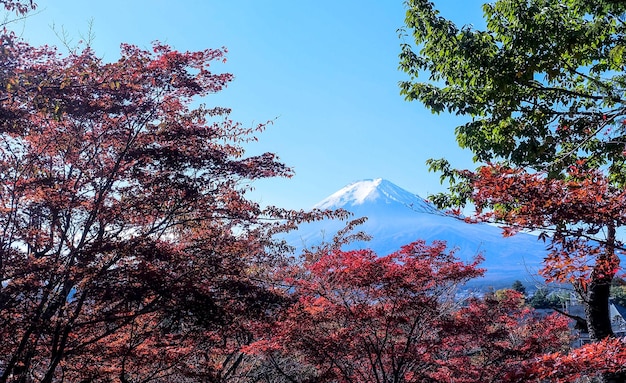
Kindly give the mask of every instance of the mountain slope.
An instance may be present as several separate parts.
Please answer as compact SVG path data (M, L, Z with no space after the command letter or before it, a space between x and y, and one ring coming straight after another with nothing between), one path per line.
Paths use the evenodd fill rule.
M365 216L369 219L358 228L372 236L372 241L352 243L348 248L371 248L382 256L394 251L404 245L419 239L429 242L436 240L445 240L449 247L457 249L457 254L461 259L468 260L480 252L486 258L482 266L488 270L481 283L497 287L509 285L515 279L530 282L538 280L537 272L546 253L545 244L532 235L522 234L507 238L503 237L499 228L485 224L470 224L439 210L420 197L405 190L386 180L380 178L355 182L334 193L313 207L323 209L333 209L342 208L353 213L355 218ZM300 229L287 235L286 240L298 250L319 244L323 240L331 240L334 234L345 226L345 222L334 220L327 220L300 225Z

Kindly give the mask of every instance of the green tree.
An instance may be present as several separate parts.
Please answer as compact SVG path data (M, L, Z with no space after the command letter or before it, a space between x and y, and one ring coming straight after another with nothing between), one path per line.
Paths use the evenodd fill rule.
M456 128L458 142L462 147L471 149L479 161L507 160L512 164L550 170L556 173L574 163L583 154L595 165L606 165L613 179L623 182L625 173L623 152L625 140L623 125L626 79L623 73L625 54L626 25L624 18L626 6L623 2L574 0L563 1L547 0L500 0L483 6L487 24L487 30L475 30L470 26L458 27L440 16L428 0L409 0L406 22L420 50L416 53L413 44L402 44L401 67L411 78L401 83L401 91L407 100L418 100L436 113L444 111L471 116L472 120ZM428 76L428 82L416 81L419 74Z
M530 306L536 309L543 309L550 308L550 302L548 298L548 293L547 289L543 288L539 288L533 295L529 301Z
M526 295L526 288L521 281L517 280L515 280L512 285L511 288L516 291L524 295Z
M623 279L619 278L615 278L612 284L611 289L611 297L614 303L618 304L618 305L626 307L626 283Z
M442 171L442 179L451 181L450 194L434 196L431 200L440 205L454 206L474 202L479 210L478 219L501 222L509 226L508 235L525 228L542 230L551 247L546 274L554 280L567 279L574 283L587 304L586 311L590 334L596 340L612 336L608 311L608 299L611 280L617 271L619 261L616 254L623 247L616 237L616 230L626 222L622 201L626 182L626 78L624 71L626 52L626 3L606 0L499 0L483 6L486 28L482 31L469 26L460 27L439 15L432 2L425 0L407 0L406 37L410 34L413 40L402 45L399 65L410 77L399 85L406 99L419 101L434 113L447 112L469 117L467 122L455 128L458 145L472 151L477 162L485 163L475 172L455 170L446 160L429 160L431 170ZM589 240L597 241L600 246L588 247Z

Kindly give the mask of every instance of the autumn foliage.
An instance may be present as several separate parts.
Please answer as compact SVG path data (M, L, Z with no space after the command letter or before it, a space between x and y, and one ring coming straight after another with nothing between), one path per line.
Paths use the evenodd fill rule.
M607 226L620 227L626 222L626 191L611 185L606 176L599 171L586 169L584 161L575 166L571 166L563 178L551 178L542 173L528 173L521 169L512 169L499 165L483 166L474 174L470 174L473 190L472 198L480 210L478 219L505 223L505 235L511 235L520 230L539 230L543 233L541 238L551 241L551 252L545 263L543 273L549 281L570 282L585 287L589 282L593 271L594 277L610 281L619 269L619 259L616 254L608 254L606 247L613 252L620 249L618 244L607 239L603 240L595 234L607 230Z
M348 251L337 250L320 254L292 270L289 282L295 302L268 330L264 338L246 347L245 352L270 358L278 369L285 358L296 359L300 365L309 366L296 371L281 371L288 377L283 381L300 382L490 382L515 381L521 371L526 372L526 362L544 354L564 350L570 341L566 318L555 315L541 318L523 304L522 295L510 290L502 300L494 297L458 299L458 286L483 273L478 267L479 259L469 264L460 261L441 243L428 245L419 240L390 255L381 257L368 250Z
M341 241L309 253L299 262L289 262L288 249L273 236L306 220L346 215L342 212L298 212L272 207L263 208L245 196L255 179L292 176L292 171L270 153L247 157L243 146L267 126L244 127L230 118L230 109L196 103L223 89L234 77L214 71L214 64L225 61L225 48L183 53L157 41L149 50L122 43L119 61L104 62L89 47L62 55L54 47L33 47L5 28L0 38L0 383L107 382L398 382L482 382L563 381L623 369L626 356L622 342L610 339L569 352L569 330L564 316L540 316L525 305L522 295L513 291L481 297L460 296L458 287L482 274L479 257L471 263L460 262L444 243L414 242L385 257L368 250L341 251ZM576 281L581 288L616 273L615 242L603 242L604 252L580 246L595 230L623 225L623 195L597 173L573 167L570 178L554 180L501 167L484 167L478 175L464 173L472 183L473 198L485 211L480 219L510 222L510 232L525 228L567 228L556 238L546 274L558 281ZM0 0L4 8L21 16L36 6L31 1ZM569 247L583 250L595 263L576 264ZM609 363L597 357L602 354L610 355Z
M541 271L549 282L571 283L586 304L586 317L591 337L597 340L613 335L608 310L608 301L611 282L621 268L619 256L623 251L624 247L617 237L617 229L624 226L626 215L624 208L626 196L624 189L612 183L604 173L587 165L586 160L580 160L558 176L550 175L545 172L529 172L523 169L491 164L480 167L476 172L458 171L467 186L468 196L476 205L478 212L474 220L496 222L504 226L504 235L511 235L521 230L535 230L540 232L540 238L547 242L549 251Z
M0 77L0 382L69 382L222 381L240 361L239 347L250 341L249 323L270 315L283 298L270 292L262 282L268 266L279 263L272 234L300 220L313 218L317 213L299 213L271 207L263 209L245 196L253 179L291 176L292 172L270 153L246 157L242 146L266 125L247 128L230 119L228 108L199 106L194 100L220 91L233 79L231 74L214 72L210 66L225 59L224 48L182 53L156 42L150 51L123 43L119 61L104 62L89 48L63 56L52 47L32 47L7 30L1 34ZM3 1L5 8L23 13L30 5L23 2Z

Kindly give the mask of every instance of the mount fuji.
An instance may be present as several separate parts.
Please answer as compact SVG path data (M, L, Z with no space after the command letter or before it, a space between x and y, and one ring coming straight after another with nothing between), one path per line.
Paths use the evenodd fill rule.
M497 288L508 286L515 280L525 281L530 284L540 281L538 271L547 252L546 245L535 236L521 233L511 237L503 237L501 228L486 224L472 224L440 210L422 198L386 180L380 178L355 182L343 188L316 204L313 208L326 209L344 209L354 214L352 218L367 217L367 221L355 229L368 234L373 238L369 241L356 241L343 249L370 248L380 255L386 255L420 238L428 243L437 240L446 241L450 249L456 249L456 255L464 260L470 260L479 253L483 255L485 259L481 266L487 270L484 277L474 283ZM346 222L338 220L325 220L300 225L298 229L285 236L286 241L298 251L320 244L324 240L331 240L335 233L345 227Z

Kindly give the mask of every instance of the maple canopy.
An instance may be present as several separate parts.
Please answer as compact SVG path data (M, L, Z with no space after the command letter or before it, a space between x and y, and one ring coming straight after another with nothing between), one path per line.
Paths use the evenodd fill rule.
M550 362L556 364L568 347L570 338L567 318L557 315L541 317L525 306L521 294L509 289L502 298L489 295L483 299L475 298L458 299L458 287L472 278L479 277L484 271L478 268L479 258L470 263L460 262L442 241L428 245L418 240L387 256L380 256L369 250L342 251L325 249L310 255L308 260L290 270L284 280L295 303L258 335L260 339L245 348L247 353L264 358L274 369L271 382L338 382L342 383L399 382L478 382L529 381L545 371L543 363L535 362L546 354L551 356ZM571 367L562 374L571 377L578 370Z
M291 176L293 172L270 153L245 157L242 144L254 137L266 124L247 128L229 118L229 108L197 106L197 99L220 91L233 79L231 74L213 72L212 63L225 60L224 48L182 53L158 42L149 50L122 43L119 61L103 62L89 47L62 56L54 47L33 47L6 29L0 35L0 333L0 382L217 381L232 373L242 357L237 348L250 340L247 324L271 314L282 298L270 292L262 281L269 266L281 261L276 251L283 250L270 236L299 220L314 218L317 213L301 213L272 207L264 208L244 196L254 179ZM1 1L6 8L23 14L34 4L28 2Z

